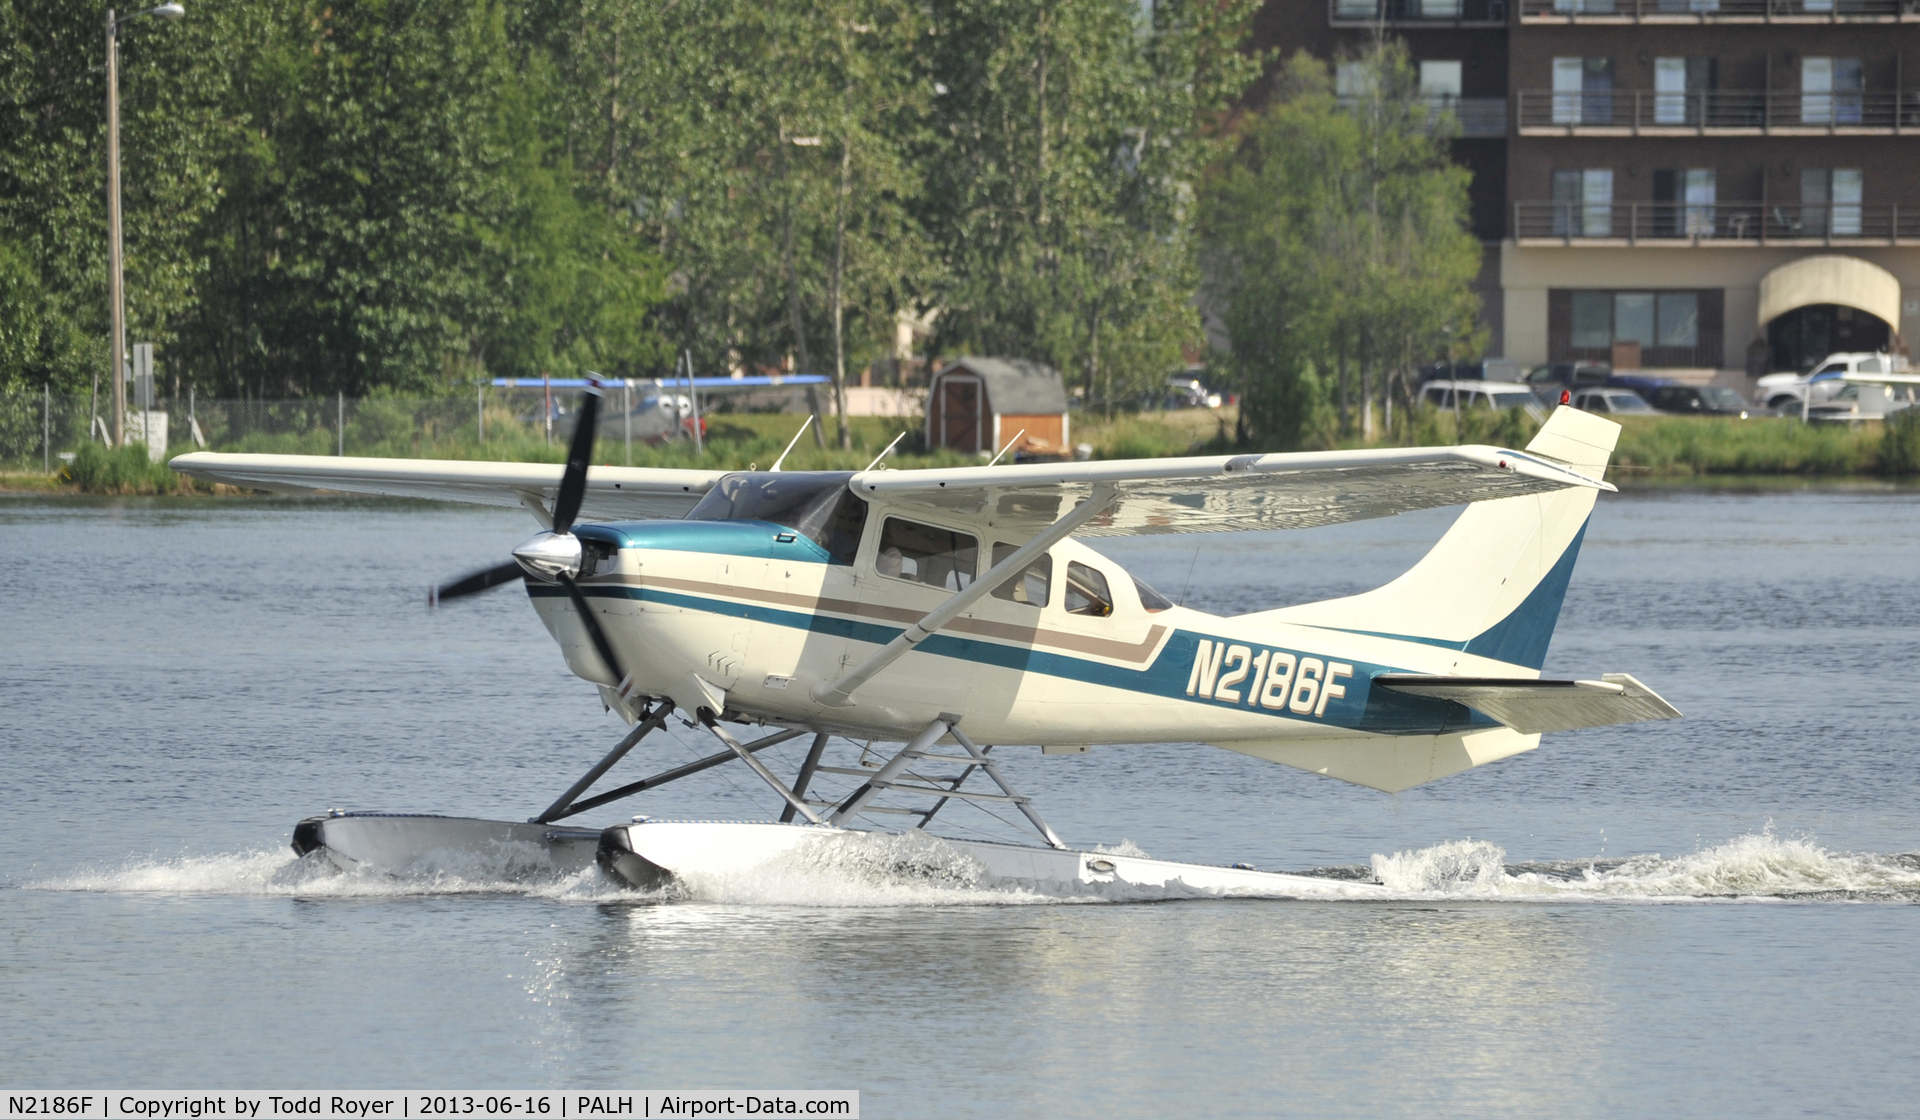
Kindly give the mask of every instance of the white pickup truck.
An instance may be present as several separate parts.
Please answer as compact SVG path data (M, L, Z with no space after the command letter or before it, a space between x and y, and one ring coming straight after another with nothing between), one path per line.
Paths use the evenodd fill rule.
M1799 414L1809 402L1816 410L1842 392L1848 384L1843 378L1849 374L1882 374L1906 371L1907 363L1905 357L1880 353L1832 353L1809 374L1787 373L1768 374L1757 380L1754 399L1755 403L1774 412ZM1902 407L1911 401L1903 398L1897 402ZM1858 394L1848 394L1849 402ZM1890 397L1888 403L1897 403Z

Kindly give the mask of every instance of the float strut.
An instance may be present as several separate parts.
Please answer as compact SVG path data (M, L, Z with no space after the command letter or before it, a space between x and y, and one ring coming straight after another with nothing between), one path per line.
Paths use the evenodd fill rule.
M1053 831L1032 807L1028 799L1019 795L987 755L960 731L957 724L950 730L954 739L976 759L977 763L1000 788L1005 794L1014 799L1015 804L1051 847L1064 850L1067 846Z
M734 760L738 757L733 750L728 749L695 761L670 769L599 795L579 801L554 819L573 816L644 791L655 788ZM754 753L785 742L804 734L804 730L786 730L745 745L744 750Z
M838 825L858 814L902 770L916 757L923 753L952 728L946 720L958 718L944 716L933 721L886 763L868 780L834 810L827 823Z
M700 714L701 722L736 755L787 801L790 807L796 809L814 824L826 823L798 796L774 775L768 767L721 727L710 711L702 707ZM804 731L795 730L787 733L786 738L796 737Z
M793 791L796 797L804 801L806 792L812 778L818 767L829 737L826 732L817 733L797 776ZM781 823L790 823L795 815L795 806L790 803L783 809L780 819Z
M531 819L531 823L549 823L564 816L571 815L567 811L577 797L587 789L632 749L647 734L665 725L664 721L672 706L669 701L649 711L643 712L642 717L620 742L541 814Z

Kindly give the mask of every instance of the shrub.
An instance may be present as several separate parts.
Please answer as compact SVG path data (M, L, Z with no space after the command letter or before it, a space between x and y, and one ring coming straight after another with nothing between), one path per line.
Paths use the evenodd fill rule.
M175 491L190 492L191 483L162 463L151 463L145 443L131 443L118 448L109 448L97 442L89 441L80 445L71 464L62 473L65 478L77 484L83 492L102 494L155 494Z

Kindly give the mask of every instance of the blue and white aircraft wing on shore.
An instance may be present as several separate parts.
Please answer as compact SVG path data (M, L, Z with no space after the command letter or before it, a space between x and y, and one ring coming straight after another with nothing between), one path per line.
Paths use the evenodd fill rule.
M1392 792L1535 748L1543 732L1679 716L1660 696L1625 673L1550 682L1539 677L1568 583L1618 430L1609 420L1561 407L1524 451L1475 446L864 472L711 472L589 467L598 395L588 390L566 467L195 453L174 460L175 468L206 479L272 490L330 489L530 507L546 530L514 550L514 559L439 590L443 600L519 580L569 663L633 729L617 748L529 824L407 817L335 816L303 822L295 844L346 861L394 867L454 835L540 843L558 866L591 848L604 868L638 886L715 874L859 834L855 820L888 813L922 829L951 801L1017 809L1049 845L1044 850L952 840L992 877L1070 883L1096 892L1114 884L1325 894L1326 882L1070 851L1003 773L1006 746L1038 745L1051 754L1140 743L1198 741ZM1176 605L1076 537L1314 527L1460 503L1468 508L1431 552L1399 580L1357 596L1223 617ZM558 820L737 758L786 802L780 823L717 825L649 821L588 832L555 828ZM583 794L672 711L709 729L725 751L594 797ZM830 737L905 744L868 768L824 765ZM774 774L756 753L805 733L813 745L791 783ZM751 744L730 731L745 724L775 729ZM821 798L819 780L848 778L852 788ZM964 788L977 774L998 792Z

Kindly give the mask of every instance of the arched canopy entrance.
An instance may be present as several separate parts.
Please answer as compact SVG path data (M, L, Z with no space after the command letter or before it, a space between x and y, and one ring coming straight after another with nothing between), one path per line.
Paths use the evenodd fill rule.
M1769 272L1760 282L1758 325L1766 337L1773 370L1809 370L1829 353L1888 349L1893 344L1900 303L1900 283L1890 272L1862 259L1837 255L1818 255L1790 262Z

